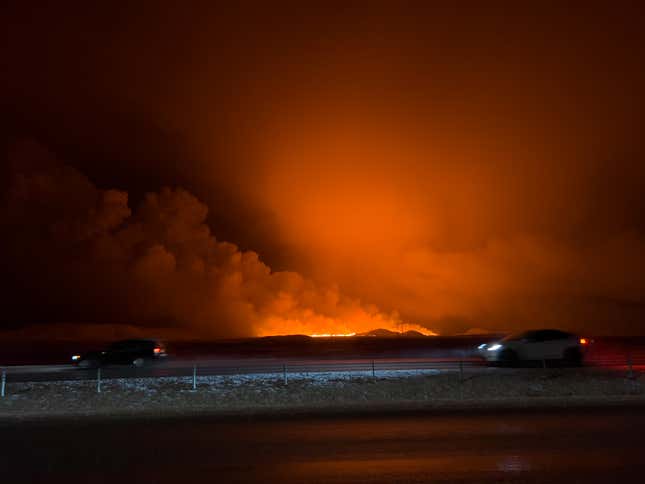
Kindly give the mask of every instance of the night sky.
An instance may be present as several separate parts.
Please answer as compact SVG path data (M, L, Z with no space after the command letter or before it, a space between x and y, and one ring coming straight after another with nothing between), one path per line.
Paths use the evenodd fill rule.
M4 289L0 325L20 337L162 334L177 338L356 332L382 327L420 329L448 335L473 329L508 330L532 327L557 327L593 334L645 334L645 123L645 9L640 2L569 3L476 2L438 8L431 2L309 2L223 7L216 2L10 2L1 8L2 28L0 92L3 161L1 217Z

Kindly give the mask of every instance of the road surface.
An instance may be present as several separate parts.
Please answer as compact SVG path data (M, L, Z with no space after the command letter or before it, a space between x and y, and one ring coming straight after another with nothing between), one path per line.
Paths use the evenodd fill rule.
M351 372L372 374L373 369L377 377L379 371L412 370L428 370L457 371L461 368L471 373L491 371L477 355L475 350L478 340L445 337L414 339L390 339L366 338L349 341L345 338L320 341L309 338L304 341L293 341L288 338L275 341L261 338L245 340L241 343L200 347L186 347L163 363L140 369L127 366L116 366L103 369L103 378L178 376L192 376L195 364L199 376L265 373L280 373ZM612 368L620 372L628 371L630 364L634 371L645 372L645 338L624 338L617 340L600 340L593 343L586 352L585 363L591 367ZM97 379L97 369L83 370L74 367L70 364L13 365L5 364L12 359L10 348L0 345L0 356L3 360L8 382ZM40 350L30 349L32 357L37 356ZM532 366L542 366L542 362L533 362ZM298 356L298 349L303 347L302 355ZM557 363L547 362L548 367ZM62 361L70 361L68 356Z
M484 362L478 358L450 359L393 358L373 359L356 358L350 359L284 359L266 358L258 359L242 358L227 358L193 360L171 359L138 368L128 365L110 365L101 369L103 378L159 377L170 376L191 376L195 368L199 376L259 374L306 373L327 372L346 372L374 374L385 371L410 370L430 370L459 371L459 367L471 369L486 369ZM31 365L6 367L7 377L10 382L78 380L93 380L97 378L97 370L78 368L70 364L64 365Z
M16 423L0 422L0 471L3 482L92 483L266 483L382 483L461 482L574 483L642 482L645 474L645 408L613 408L540 412L421 414L397 415L228 420L201 418L171 419L60 420Z
M456 372L463 371L470 375L497 372L501 374L520 372L526 367L541 368L542 362L528 362L520 368L498 368L487 366L480 358L392 358L370 359L361 358L345 359L318 359L280 360L272 358L252 359L244 358L184 360L174 359L140 368L126 365L114 365L102 368L102 378L127 378L164 377L169 376L190 377L195 370L198 376L261 374L304 374L336 372L378 376L382 372L427 370L438 370L442 372ZM78 380L95 380L97 376L97 369L82 369L67 365L38 365L5 367L7 381L11 383L20 382ZM590 371L611 369L620 374L628 373L630 366L626 362L593 360L586 363ZM638 372L645 372L645 357L632 362L631 369ZM548 367L564 366L558 362L545 362Z

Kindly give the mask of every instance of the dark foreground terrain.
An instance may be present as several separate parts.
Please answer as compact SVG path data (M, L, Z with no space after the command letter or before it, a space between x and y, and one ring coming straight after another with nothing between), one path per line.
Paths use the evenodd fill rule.
M201 483L254 482L313 483L477 482L574 483L642 482L645 471L645 407L616 407L600 409L571 409L565 410L426 413L284 418L239 418L231 420L208 418L165 419L51 420L28 422L0 422L0 466L3 482L94 483Z

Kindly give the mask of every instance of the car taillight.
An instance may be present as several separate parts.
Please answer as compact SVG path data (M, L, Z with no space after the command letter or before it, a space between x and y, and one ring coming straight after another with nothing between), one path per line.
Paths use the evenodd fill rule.
M579 341L580 344L583 345L587 345L589 341L585 338L580 338Z
M159 347L155 347L153 351L154 351L155 354L160 354L161 352L161 348Z

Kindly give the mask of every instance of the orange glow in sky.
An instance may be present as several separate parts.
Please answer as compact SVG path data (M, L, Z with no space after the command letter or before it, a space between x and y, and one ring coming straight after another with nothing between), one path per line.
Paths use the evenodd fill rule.
M592 2L574 12L563 2L480 2L465 9L428 2L349 2L340 9L331 2L300 2L302 6L248 8L205 1L199 9L177 9L176 2L157 0L148 7L123 10L116 29L108 2L86 2L82 16L53 2L36 10L29 2L12 2L6 16L0 96L7 163L1 163L0 227L5 279L4 328L70 323L82 335L90 323L125 327L143 334L159 326L196 339L280 335L356 335L378 329L446 334L556 327L582 334L645 333L645 143L641 134L645 109L645 34L642 2ZM83 72L83 89L78 89L78 73Z

